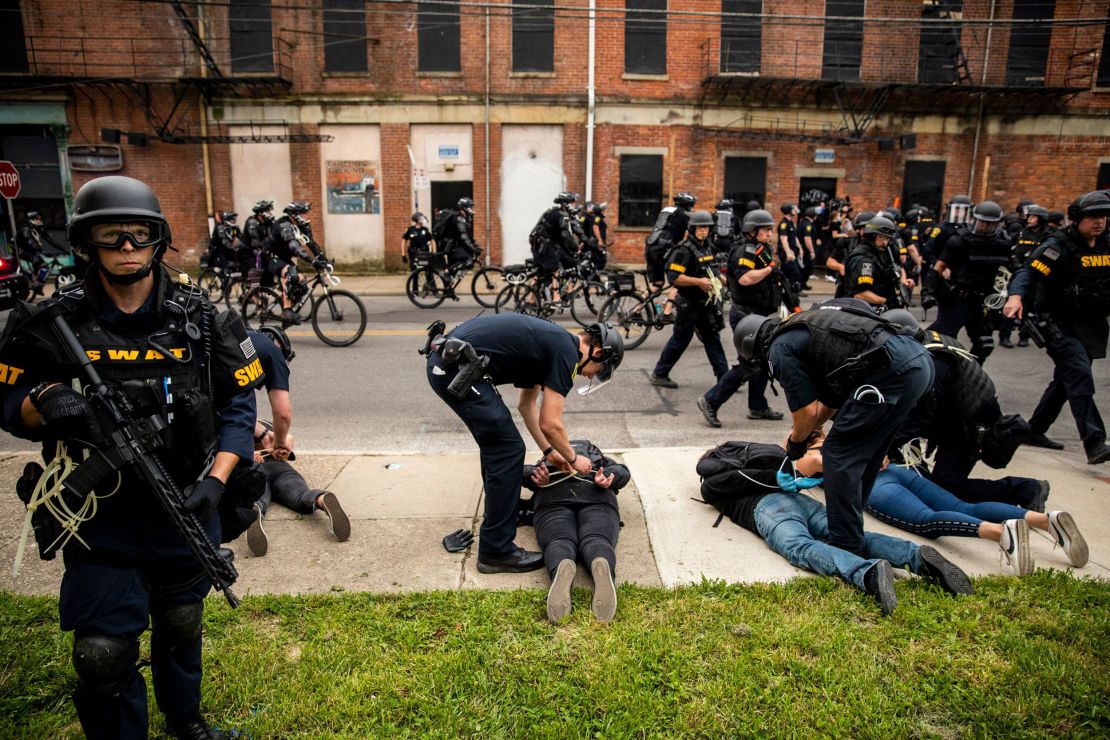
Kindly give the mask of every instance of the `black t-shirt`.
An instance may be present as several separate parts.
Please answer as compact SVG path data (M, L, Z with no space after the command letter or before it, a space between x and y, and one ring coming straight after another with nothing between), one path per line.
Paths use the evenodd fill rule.
M666 266L668 282L673 285L675 280L682 275L693 278L701 278L708 277L713 266L714 258L708 240L698 243L692 238L687 238L674 249ZM699 287L687 285L678 287L678 294L692 303L706 303L708 294Z
M818 387L809 374L807 357L810 341L810 334L808 330L796 329L789 331L785 331L773 340L768 355L774 376L781 385L791 413L801 409L818 399Z
M787 239L787 244L797 257L798 242L797 235L797 230L794 223L785 218L779 222L777 231L776 242L777 246L781 244L780 237L785 236Z
M432 233L427 227L413 225L406 230L402 238L408 241L408 248L410 252L423 252L430 251L430 247L432 239Z
M466 321L449 333L450 337L464 340L470 343L478 354L490 356L488 371L494 385L511 384L518 388L530 388L538 385L566 396L573 387L579 361L578 339L574 335L552 322L522 314L499 314L490 316L480 316Z
M286 391L290 390L289 378L290 374L289 367L281 351L268 336L252 330L248 330L248 334L257 352L265 374L265 386L268 390L282 390Z

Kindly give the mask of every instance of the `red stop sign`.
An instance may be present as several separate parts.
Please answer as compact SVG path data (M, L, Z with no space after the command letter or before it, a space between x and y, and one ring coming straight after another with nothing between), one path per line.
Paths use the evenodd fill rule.
M21 189L21 185L19 173L13 164L9 161L0 160L0 196L10 200L18 197Z

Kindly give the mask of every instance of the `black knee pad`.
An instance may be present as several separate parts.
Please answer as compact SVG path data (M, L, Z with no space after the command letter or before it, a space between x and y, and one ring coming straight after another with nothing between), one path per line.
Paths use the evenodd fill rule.
M76 672L81 683L87 689L101 694L112 695L117 694L129 684L136 672L139 652L139 642L116 636L98 635L78 635L74 641L72 659Z
M153 628L159 631L159 639L164 640L170 648L185 647L195 644L201 637L203 610L203 602L198 602L190 604L175 605L153 614Z

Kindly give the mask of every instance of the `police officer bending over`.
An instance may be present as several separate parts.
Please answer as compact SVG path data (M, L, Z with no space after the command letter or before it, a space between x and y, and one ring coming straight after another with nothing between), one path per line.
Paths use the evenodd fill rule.
M83 282L37 306L22 303L13 311L0 343L0 361L21 373L0 391L3 428L16 436L42 441L47 462L62 454L74 461L85 460L85 452L114 451L101 432L115 424L72 385L86 381L54 322L57 315L65 319L97 372L135 418L158 418L169 425L160 466L187 496L183 506L197 516L212 543L218 543L219 525L215 510L231 469L252 455L251 434L255 413L253 387L262 380L257 356L235 312L217 315L202 290L174 280L160 263L172 237L155 195L142 181L110 175L90 181L76 195L68 239L94 263ZM80 524L78 536L63 544L65 568L59 603L61 629L74 632L73 660L78 680L73 700L84 732L89 738L145 738L148 730L146 685L138 667L140 634L151 626L151 664L155 695L173 735L184 738L217 738L200 714L202 601L212 584L156 496L130 462L109 473L94 485L95 513ZM50 558L52 534L40 519L40 550ZM66 503L76 510L84 502L70 499Z
M875 316L861 300L833 299L781 321L753 314L739 322L734 337L739 352L745 359L768 363L771 373L781 383L794 421L786 449L791 461L804 457L810 437L829 419L836 417L822 447L824 463L824 486L828 510L829 544L865 557L863 508L899 425L933 381L933 369L924 347L899 326Z
M912 289L914 281L904 275L902 268L895 256L894 241L898 236L897 225L885 216L875 216L864 226L862 236L848 256L845 267L845 291L848 296L859 299L880 310L904 307L902 288Z
M578 374L592 381L607 382L623 358L623 339L607 324L593 324L576 336L551 322L520 313L473 317L443 336L441 322L435 323L429 334L427 376L433 391L463 420L479 447L485 498L484 520L481 524L477 568L481 573L526 572L543 567L542 554L525 551L514 544L525 445L496 386L510 383L520 390L517 407L531 436L542 451L544 461L566 472L585 474L592 470L589 458L575 454L562 420L565 398Z
M1107 220L1110 215L1110 195L1102 190L1081 195L1068 209L1071 225L1053 233L1036 249L1014 277L1009 287L1009 296L1003 310L1007 318L1023 318L1027 312L1036 316L1025 317L1036 342L1044 345L1055 364L1053 379L1041 398L1030 420L1033 435L1028 444L1060 450L1063 446L1045 436L1067 400L1070 406L1090 464L1100 464L1110 460L1110 447L1106 443L1105 426L1094 401L1095 385L1091 363L1106 356L1110 307L1110 244L1107 237Z

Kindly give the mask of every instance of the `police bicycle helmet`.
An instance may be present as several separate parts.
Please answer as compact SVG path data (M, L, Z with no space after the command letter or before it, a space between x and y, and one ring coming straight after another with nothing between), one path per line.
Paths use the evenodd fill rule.
M574 193L568 191L564 191L557 194L554 199L554 203L561 206L566 206L576 201L576 197Z
M592 208L594 214L599 216L604 214L608 207L608 202L604 201L594 204L593 209Z
M776 316L766 316L752 313L746 316L739 321L735 329L733 338L735 347L740 357L747 361L757 361L761 360L766 350L766 344L771 332L782 320Z
M611 380L613 374L622 362L625 350L623 337L611 324L604 322L596 322L586 327L585 333L589 338L589 354L582 363L582 367L591 362L597 363L601 366L595 376L599 383L596 387L592 384L581 391L580 395L587 395ZM600 355L595 355L595 347L600 349Z
M688 192L684 191L678 193L672 198L675 205L688 210L693 208L697 201L697 197Z
M222 211L221 214L221 221L230 223L234 224L237 218L238 213L233 211Z
M291 362L295 356L295 352L292 346L291 341L286 333L282 328L272 325L264 325L259 327L258 332L266 336L277 345L287 363Z
M252 205L252 211L256 214L260 214L273 209L273 201L265 200L261 200Z

